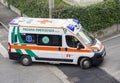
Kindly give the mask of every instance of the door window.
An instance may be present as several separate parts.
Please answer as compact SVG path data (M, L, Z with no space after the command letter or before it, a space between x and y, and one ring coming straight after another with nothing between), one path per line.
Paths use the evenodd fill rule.
M53 46L62 46L62 36L60 35L51 35L45 34L42 34L38 35L38 44L40 45Z
M66 42L69 47L77 48L77 45L80 44L81 44L81 48L83 48L83 47L79 40L75 37L70 35L66 35Z

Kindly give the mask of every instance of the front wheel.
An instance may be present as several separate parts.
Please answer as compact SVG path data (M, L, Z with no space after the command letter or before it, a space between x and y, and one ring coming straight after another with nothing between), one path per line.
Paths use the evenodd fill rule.
M25 66L28 66L32 64L32 60L30 56L24 55L20 58L20 63Z
M87 69L91 67L91 62L89 58L83 58L79 60L79 64L82 69Z

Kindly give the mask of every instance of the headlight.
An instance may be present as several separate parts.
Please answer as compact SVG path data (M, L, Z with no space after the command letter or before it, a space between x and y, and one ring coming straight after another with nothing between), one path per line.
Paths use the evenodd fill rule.
M98 52L100 50L96 49L92 49L93 52Z

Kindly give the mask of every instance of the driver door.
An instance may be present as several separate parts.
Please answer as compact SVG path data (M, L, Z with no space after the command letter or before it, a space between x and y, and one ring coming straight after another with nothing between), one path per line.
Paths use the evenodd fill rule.
M84 50L84 47L76 37L70 35L67 35L65 36L65 40L66 40L66 48L65 48L65 51L63 55L63 57L65 59L71 60L71 63L75 57L77 57L78 54L79 56L81 55L82 56L82 53L80 53L82 50ZM79 47L79 49L77 49ZM79 46L78 45L79 45ZM77 46L78 46L78 47Z

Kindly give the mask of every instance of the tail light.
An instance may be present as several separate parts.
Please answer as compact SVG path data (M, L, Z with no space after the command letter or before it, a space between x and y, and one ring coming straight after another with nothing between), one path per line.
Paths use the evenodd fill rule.
M8 44L8 51L10 54L11 51L11 47L9 42Z

